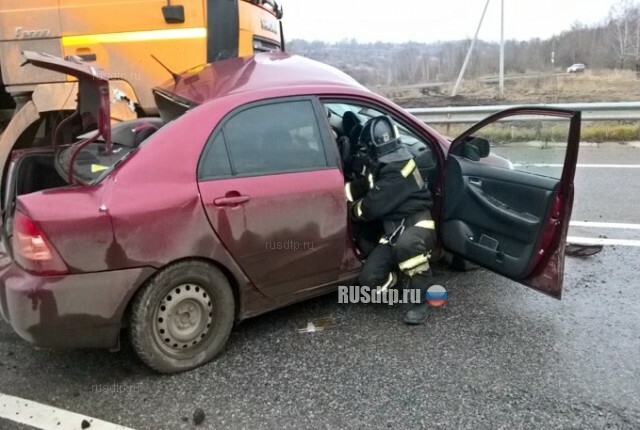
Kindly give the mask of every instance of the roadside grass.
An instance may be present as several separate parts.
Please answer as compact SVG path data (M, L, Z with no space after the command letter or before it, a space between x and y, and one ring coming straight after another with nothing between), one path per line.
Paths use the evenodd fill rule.
M387 87L383 86L376 88L377 92L390 98L403 107L463 106L497 104L511 104L518 105L547 103L594 102L610 102L640 100L640 76L630 70L604 69L588 69L583 73L569 74L558 68L555 75L550 71L527 71L527 74L517 75L508 73L508 78L505 82L505 95L500 97L498 83L494 75L488 82L487 77L477 79L469 78L464 79L456 97L450 97L454 82L444 82L421 89L418 82L408 86Z
M483 137L496 144L515 142L537 141L562 143L567 141L568 135L568 124L551 124L545 123L541 124L523 123L504 123L489 125L474 135ZM608 122L583 124L581 131L581 141L592 143L640 141L640 124L635 124ZM461 134L473 124L429 124L442 134L453 137Z
M581 135L582 140L589 142L598 142L596 143L612 141L624 142L640 140L640 125L623 124L617 125L611 125L594 124L582 128Z

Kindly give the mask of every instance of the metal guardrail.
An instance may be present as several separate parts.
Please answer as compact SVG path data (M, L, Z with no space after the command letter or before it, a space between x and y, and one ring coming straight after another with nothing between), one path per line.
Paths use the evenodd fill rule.
M406 110L421 120L429 124L475 123L493 114L503 110L520 106L529 106L558 108L582 111L582 121L640 121L640 102L616 102L614 103L573 103L553 104L501 105L454 107L420 108L411 108ZM0 124L9 121L13 112L12 110L0 110ZM518 117L518 120L534 120L540 118L534 116Z
M582 121L640 121L640 102L617 102L615 103L576 103L521 105L504 105L457 107L419 108L405 109L421 120L429 124L475 123L493 114L503 110L520 106L530 106L578 110L582 111ZM534 119L537 117L523 117L518 120Z

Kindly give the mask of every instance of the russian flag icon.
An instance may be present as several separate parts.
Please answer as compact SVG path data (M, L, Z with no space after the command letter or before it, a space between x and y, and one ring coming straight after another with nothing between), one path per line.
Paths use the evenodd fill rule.
M443 286L439 285L434 285L429 287L426 293L426 300L428 304L435 307L439 307L444 305L448 299L448 295L447 291Z

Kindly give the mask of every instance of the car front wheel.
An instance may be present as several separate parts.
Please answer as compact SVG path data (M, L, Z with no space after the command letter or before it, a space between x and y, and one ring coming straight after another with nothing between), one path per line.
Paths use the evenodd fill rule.
M235 308L233 293L227 279L219 269L203 261L185 261L169 266L158 273L139 291L132 304L130 326L130 339L136 352L143 362L160 373L175 373L195 368L211 360L221 352L233 327Z

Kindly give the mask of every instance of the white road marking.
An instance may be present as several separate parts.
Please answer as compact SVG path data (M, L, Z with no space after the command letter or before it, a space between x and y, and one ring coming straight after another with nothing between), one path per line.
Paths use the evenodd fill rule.
M636 164L577 164L577 168L612 168L635 169L640 169L640 165ZM564 164L555 164L533 163L513 163L513 167L564 167Z
M623 246L640 247L640 240L611 239L605 238L591 238L585 237L567 236L567 243L585 245L616 245Z
M89 421L90 425L89 430L134 430L129 428L90 417L17 397L6 395L0 393L0 417L8 420L44 430L58 429L71 430L81 430L83 420Z
M640 230L640 224L622 223L596 222L588 221L571 221L569 226L580 227L598 228L609 229L625 229Z
M586 245L614 245L625 246L640 247L640 240L622 239L599 238L595 238L572 236L567 236L567 243ZM603 222L583 221L571 221L569 226L576 227L596 228L607 229L640 230L640 224Z

